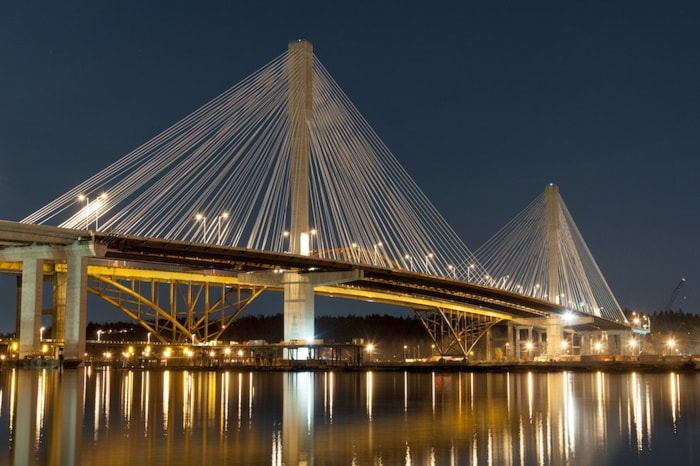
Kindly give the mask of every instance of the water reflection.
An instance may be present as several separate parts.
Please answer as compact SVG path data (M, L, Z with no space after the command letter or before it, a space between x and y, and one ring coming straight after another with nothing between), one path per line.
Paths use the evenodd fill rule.
M343 372L318 373L94 370L89 368L71 371L1 369L0 374L0 464L101 464L109 457L110 464L328 464L520 464L559 464L570 465L672 462L676 464L691 464L700 457L693 440L700 430L700 374L467 373Z

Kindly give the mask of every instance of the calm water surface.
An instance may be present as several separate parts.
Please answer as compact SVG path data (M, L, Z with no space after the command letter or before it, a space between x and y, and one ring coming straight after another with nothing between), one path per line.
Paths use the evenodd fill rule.
M316 465L535 465L700 464L700 374L515 373L454 373L348 372L322 373L91 370L20 370L0 369L0 464L113 465L203 465L207 464Z

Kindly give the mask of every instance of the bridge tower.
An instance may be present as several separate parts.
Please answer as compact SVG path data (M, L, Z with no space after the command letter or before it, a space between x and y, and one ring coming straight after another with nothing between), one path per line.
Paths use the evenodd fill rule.
M556 304L560 304L559 281L559 259L560 253L559 249L561 224L560 226L560 214L561 206L558 186L550 183L545 189L545 211L546 233L546 242L548 253L548 300ZM558 356L561 354L562 332L562 327L561 320L558 316L552 315L546 319L547 348L546 352L548 356Z
M290 42L288 46L288 115L291 130L290 185L291 208L290 215L290 250L291 254L310 255L309 241L310 237L309 224L309 173L310 167L309 126L312 115L312 64L313 50L311 42L300 40ZM282 278L284 293L284 341L314 339L314 291L308 274L291 271L285 273Z
M291 132L290 184L291 208L290 250L292 254L309 255L310 250L309 243L310 234L309 223L309 186L310 154L309 141L310 123L312 116L312 65L313 51L312 44L308 41L300 40L290 42L288 48L288 102L287 109Z
M313 80L312 75L313 48L311 42L305 40L291 41L288 46L288 116L291 130L290 179L291 200L290 211L290 253L301 255L310 256L311 229L309 223L310 157L310 123L313 116L312 107ZM290 270L282 274L281 278L284 294L284 341L307 341L315 338L314 286L357 279L359 271L328 273ZM303 350L296 353L299 358L307 358Z
M561 208L559 200L559 193L558 186L551 184L545 187L546 242L548 251L548 294L549 300L560 305L559 286L558 260L559 254L559 244L560 218L559 213Z

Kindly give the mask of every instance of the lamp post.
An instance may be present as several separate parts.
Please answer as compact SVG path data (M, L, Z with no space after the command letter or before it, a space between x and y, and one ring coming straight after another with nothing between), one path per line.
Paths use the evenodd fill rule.
M375 255L374 261L374 265L379 265L379 248L383 246L383 243L381 242L377 242L379 243L374 244L374 257Z
M629 345L631 353L632 354L638 354L636 349L638 345L638 341L634 338L633 338L629 340Z
M85 227L87 231L89 228L89 197L82 194L78 196L78 199L85 202Z
M602 343L599 341L594 344L595 351L596 349L596 354L600 354L602 350Z
M218 244L221 245L222 243L222 238L221 221L222 217L225 221L229 216L228 212L223 212L222 214L217 217L217 221L218 239Z
M408 349L407 345L405 345L403 346L404 354L404 363L407 359L407 349Z
M409 271L413 271L412 260L412 256L408 254L405 254L404 258L407 262L408 260L409 267Z
M354 241L351 245L352 256L352 260L357 263L360 262L358 252L359 245L355 242Z
M310 233L309 242L309 250L310 256L314 249L314 238L315 238L317 234L317 230L316 228L312 228L309 233ZM320 257L320 253L315 254Z
M151 332L148 332L147 335L147 343L150 344L151 342Z
M282 251L284 252L286 251L285 246L285 242L288 241L290 234L291 233L287 230L284 230L282 234Z
M100 342L101 340L101 334L105 332L102 330L97 330L97 341Z
M669 338L669 340L667 342L667 346L669 350L670 354L673 354L673 351L676 345L676 342L674 338Z
M457 280L456 279L456 269L454 265L450 264L448 264L448 269L451 271L453 279Z
M470 276L471 272L475 267L475 266L472 262L467 268L467 279L468 283L470 280Z
M43 340L43 332L45 331L45 327L42 326L40 329L40 344Z
M429 272L429 260L433 258L434 256L435 255L431 252L425 256L425 264L426 274L430 273Z
M101 201L107 198L106 192L105 194L104 192L94 201L93 202L95 206L95 230L96 232L99 228L99 205Z
M203 241L205 244L207 240L206 233L206 218L203 214L199 213L197 213L195 217L197 221L202 223L202 233Z

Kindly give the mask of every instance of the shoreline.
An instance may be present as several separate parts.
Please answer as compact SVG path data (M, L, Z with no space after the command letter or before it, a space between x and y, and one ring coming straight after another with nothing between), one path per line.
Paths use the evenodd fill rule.
M652 362L626 361L552 361L544 362L520 361L472 363L456 362L413 362L409 363L381 362L358 364L340 364L314 360L301 361L297 360L284 360L276 361L272 364L198 364L194 361L180 364L173 361L167 364L152 365L108 364L88 364L83 367L101 370L106 367L115 370L162 370L225 371L233 370L257 372L362 372L370 371L391 372L413 372L417 373L436 372L444 373L455 372L495 373L552 372L588 372L625 373L700 373L700 365L694 360L689 358L682 361Z

